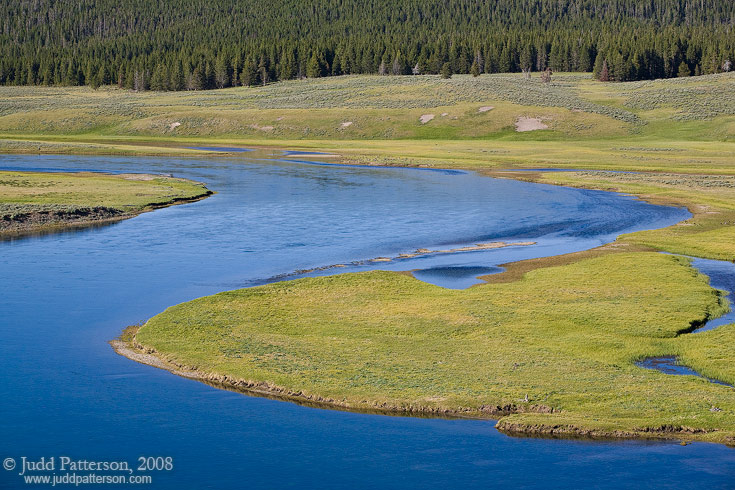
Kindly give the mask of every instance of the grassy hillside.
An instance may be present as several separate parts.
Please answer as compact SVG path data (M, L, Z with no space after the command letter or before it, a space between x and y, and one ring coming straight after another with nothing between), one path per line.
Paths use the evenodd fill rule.
M397 77L355 76L289 81L258 88L244 87L219 90L174 93L126 91L108 87L95 90L77 87L0 87L0 135L38 137L73 134L98 139L119 136L172 140L198 138L224 138L238 140L302 139L306 140L417 139L501 139L518 140L648 138L673 138L672 129L686 135L687 140L732 140L735 136L735 73L674 80L612 84L596 82L584 74L556 75L550 85L543 84L537 77L527 80L520 75L456 76L446 81L437 76ZM523 135L514 130L519 117L541 118L548 130ZM422 125L420 116L433 113L434 119ZM493 109L480 112L481 107Z
M600 83L583 74L556 75L550 86L515 75L456 76L447 81L435 76L401 77L353 76L283 82L259 88L242 87L214 91L166 93L134 92L110 88L0 87L0 152L49 152L187 154L189 144L295 147L338 153L343 161L397 165L456 166L481 169L515 166L637 170L732 173L735 147L735 73L672 80L620 83ZM547 129L519 132L516 124L525 121ZM422 124L422 115L435 117Z

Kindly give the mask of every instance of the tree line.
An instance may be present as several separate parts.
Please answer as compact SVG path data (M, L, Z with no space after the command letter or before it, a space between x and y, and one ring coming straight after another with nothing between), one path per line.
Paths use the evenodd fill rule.
M260 85L280 80L366 73L387 75L524 72L550 70L592 72L602 81L623 81L697 75L731 70L735 55L735 2L725 0L426 0L170 0L164 2L149 0L0 0L0 85L113 85L136 90L200 90L245 85Z

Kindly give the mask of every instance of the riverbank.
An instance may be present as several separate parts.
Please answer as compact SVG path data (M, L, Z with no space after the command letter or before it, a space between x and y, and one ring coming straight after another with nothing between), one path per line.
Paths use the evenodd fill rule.
M11 238L107 224L136 216L141 213L168 206L201 200L212 194L202 183L158 175L136 174L108 174L88 172L68 173L0 171L0 238Z

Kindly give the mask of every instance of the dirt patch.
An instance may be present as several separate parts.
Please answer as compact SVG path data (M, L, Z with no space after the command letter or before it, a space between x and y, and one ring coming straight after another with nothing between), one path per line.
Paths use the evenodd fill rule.
M429 122L435 118L435 115L433 114L423 114L419 119L419 120L421 124L425 124Z
M494 109L494 106L483 106L478 109L479 114L480 113L484 113L490 111Z
M515 123L516 131L519 132L524 132L531 131L548 129L548 125L543 122L542 118L519 117Z
M174 130L178 127L182 125L181 124L180 122L174 122L169 125L170 130Z
M354 123L351 121L341 122L341 128L345 128L349 127Z

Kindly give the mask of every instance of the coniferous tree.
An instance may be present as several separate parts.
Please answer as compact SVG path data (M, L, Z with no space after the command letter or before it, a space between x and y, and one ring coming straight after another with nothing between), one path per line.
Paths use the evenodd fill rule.
M170 72L169 89L176 91L182 90L185 88L186 82L183 71L182 65L178 62L174 64L173 68Z
M306 69L306 78L316 78L321 77L321 69L318 58L315 51L310 58L307 64Z
M214 71L214 81L216 88L225 88L230 86L231 78L229 65L226 59L221 55L217 60L215 64Z
M603 60L601 70L598 78L600 81L607 82L611 80L609 68L607 63L607 59Z
M451 64L447 62L448 63L444 63L440 71L441 77L445 79L447 79L451 78L453 74L451 66Z
M481 72L477 62L475 59L472 64L470 68L470 72L473 77L477 77L479 76Z

